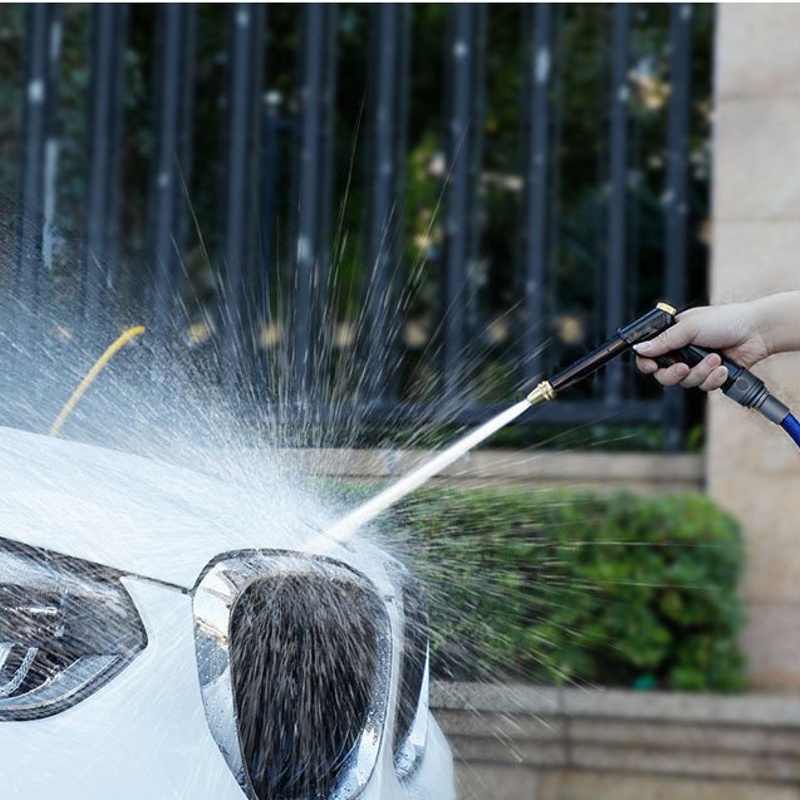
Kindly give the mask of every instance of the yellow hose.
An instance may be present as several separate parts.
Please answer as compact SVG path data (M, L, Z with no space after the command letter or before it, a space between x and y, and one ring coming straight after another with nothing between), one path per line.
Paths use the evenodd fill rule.
M131 340L145 332L145 326L134 326L123 332L106 350L95 363L73 393L62 409L49 432L50 436L58 436L61 428L66 420L90 385L112 357Z

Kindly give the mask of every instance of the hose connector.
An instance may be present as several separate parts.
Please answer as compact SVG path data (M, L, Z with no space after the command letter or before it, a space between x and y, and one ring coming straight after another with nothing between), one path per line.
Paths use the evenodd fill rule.
M720 388L724 394L744 407L756 409L775 424L781 424L789 413L789 408L772 396L762 380L746 369L720 355L721 363L728 371L728 378ZM668 367L677 362L682 362L691 367L695 366L712 352L696 345L688 345L677 351L660 356L655 359L659 366Z
M538 384L536 388L528 394L526 398L530 405L536 405L540 403L554 400L556 396L556 393L549 381L545 380Z

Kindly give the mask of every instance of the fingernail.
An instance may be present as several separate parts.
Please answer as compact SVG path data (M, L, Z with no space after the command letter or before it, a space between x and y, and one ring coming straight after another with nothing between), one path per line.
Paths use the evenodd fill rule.
M642 354L650 352L652 349L652 343L649 341L645 341L633 345L633 349L638 353L642 353Z

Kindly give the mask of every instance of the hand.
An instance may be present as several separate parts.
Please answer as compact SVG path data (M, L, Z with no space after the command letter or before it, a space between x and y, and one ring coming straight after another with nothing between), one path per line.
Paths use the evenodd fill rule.
M660 384L667 386L679 384L687 388L697 387L704 391L711 391L723 385L728 377L727 369L721 365L720 355L712 353L692 368L680 362L665 368L659 367L654 358L677 350L690 344L721 351L728 358L747 369L771 353L763 332L762 321L759 317L759 308L755 302L695 308L677 315L676 323L652 340L634 346L637 356L637 366L644 373L653 375Z

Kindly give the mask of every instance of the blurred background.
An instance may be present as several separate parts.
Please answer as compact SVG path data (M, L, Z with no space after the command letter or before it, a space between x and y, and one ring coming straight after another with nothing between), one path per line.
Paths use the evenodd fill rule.
M11 5L3 13L4 117L0 156L3 182L21 203L6 222L28 260L18 260L13 286L43 304L60 303L60 327L69 331L141 319L158 337L183 340L197 352L221 352L220 380L265 387L257 364L279 352L289 361L298 393L324 406L348 402L367 423L358 436L433 416L454 422L475 422L664 297L677 306L706 299L713 7L463 4L309 5ZM675 450L698 445L698 411L686 413L683 393L665 395L619 364L602 380L580 388L560 408L543 410L536 422L562 426L602 419L633 446ZM345 388L338 374L356 359L362 377Z
M5 4L0 11L1 345L7 364L39 351L46 362L90 363L123 327L143 322L153 347L176 354L248 418L278 415L283 446L337 449L332 471L350 480L387 480L392 474L357 453L437 446L518 398L542 379L662 299L676 306L743 299L797 286L800 49L796 45L800 11L790 4L411 4ZM510 798L797 797L799 789L800 592L795 581L798 457L776 433L724 399L660 388L622 361L507 431L444 477L451 499L443 526L471 531L474 550L487 520L497 539L495 586L520 597L540 581L589 588L646 585L643 593L598 594L600 605L558 623L589 636L584 649L567 640L534 668L519 638L558 640L558 629L539 629L534 622L576 603L574 592L522 610L489 671L507 665L500 687L452 665L464 657L463 644L444 641L436 700L459 757L464 796ZM578 508L583 523L544 516L501 495L481 496L478 510L456 492L491 487L528 493L546 486L632 495L600 500L560 496L551 508ZM758 372L790 407L800 399L795 356L772 358ZM25 380L48 416L64 402L46 386L53 374L26 369ZM29 426L30 403L10 402L11 378L3 390L4 424ZM629 541L637 547L576 555L564 531L583 541ZM436 527L436 508L419 503L401 521ZM649 616L621 615L591 633L604 608L649 608ZM648 571L633 550L664 553L667 541L675 558ZM481 614L479 562L462 607ZM724 590L724 601L695 604L695 586ZM596 696L575 685L616 686Z

